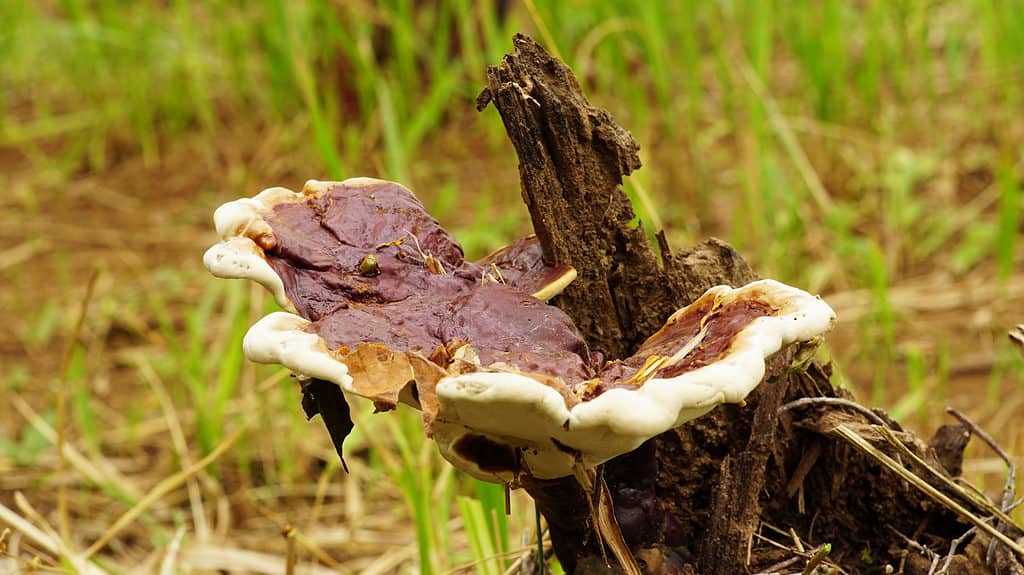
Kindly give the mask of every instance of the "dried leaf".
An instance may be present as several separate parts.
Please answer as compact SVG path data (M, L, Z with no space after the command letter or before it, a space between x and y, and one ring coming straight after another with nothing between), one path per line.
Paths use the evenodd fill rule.
M386 411L394 409L404 388L415 380L415 375L407 354L394 351L382 344L363 342L356 345L355 351L348 353L341 358L348 368L348 372L353 380L352 386L360 395L373 401L376 411Z

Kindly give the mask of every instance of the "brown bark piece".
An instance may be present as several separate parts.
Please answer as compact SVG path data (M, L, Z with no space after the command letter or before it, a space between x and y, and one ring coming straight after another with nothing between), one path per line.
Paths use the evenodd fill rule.
M971 432L966 426L957 424L947 424L940 427L929 441L929 446L935 453L938 460L942 466L951 476L956 477L962 475L963 453L971 437Z
M711 287L719 285L743 286L759 278L738 252L727 243L716 238L709 238L689 249L676 254L672 253L663 232L659 232L657 236L661 251L668 281L668 285L674 296L674 302L679 308L698 298Z
M754 413L751 431L746 448L735 456L727 456L721 464L721 475L713 491L712 514L714 518L702 540L699 555L700 572L705 575L734 575L745 564L749 540L757 529L761 510L759 498L764 487L768 461L774 444L778 410L782 403L789 385L790 375L778 367L787 354L772 361L776 376L770 376L760 386L760 402Z
M504 57L501 64L487 69L487 86L478 99L478 110L494 102L518 155L522 192L547 262L574 266L579 277L555 302L572 317L592 348L603 352L610 358L627 357L647 335L654 332L672 309L673 299L665 274L658 264L641 227L629 225L634 216L630 201L620 187L622 178L641 166L636 141L603 110L590 106L571 71L529 38L520 34L514 38L515 52Z

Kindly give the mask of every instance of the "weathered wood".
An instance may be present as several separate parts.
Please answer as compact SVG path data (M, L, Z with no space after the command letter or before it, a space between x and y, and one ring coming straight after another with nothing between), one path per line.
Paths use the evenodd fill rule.
M699 572L705 575L734 575L745 565L749 539L758 528L760 509L759 498L764 487L768 461L774 444L779 410L789 385L790 375L779 367L780 359L789 359L784 357L774 360L776 376L770 377L760 385L760 402L754 413L751 432L746 448L738 454L726 456L721 465L719 480L713 490L711 510L715 520L710 523L699 548Z
M649 334L656 330L673 307L674 296L641 227L629 224L635 216L629 200L620 187L623 178L641 166L636 141L604 111L589 105L571 71L529 38L519 34L514 38L515 52L505 56L501 64L487 69L487 86L478 99L478 110L492 101L500 114L518 156L523 197L548 260L576 267L578 278L559 299L557 304L571 316L592 347L611 357L625 357Z

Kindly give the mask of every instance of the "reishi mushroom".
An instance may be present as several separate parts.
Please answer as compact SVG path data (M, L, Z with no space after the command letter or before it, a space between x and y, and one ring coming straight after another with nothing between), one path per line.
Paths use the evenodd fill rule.
M203 256L207 268L218 277L253 279L268 289L285 311L271 313L251 327L242 344L250 361L280 364L305 378L336 385L346 395L369 399L380 412L404 402L422 411L427 432L451 464L483 480L515 484L526 478L549 479L571 475L580 464L588 468L635 449L646 440L707 412L718 404L741 402L764 378L765 360L789 344L800 343L812 350L836 320L833 310L819 298L772 280L757 281L739 288L715 286L692 304L679 310L630 357L606 362L590 350L566 314L547 303L576 277L571 267L545 264L537 238L525 238L477 262L465 262L460 244L429 215L416 197L400 184L359 177L341 182L308 181L300 194L279 187L220 206L214 217L221 240Z

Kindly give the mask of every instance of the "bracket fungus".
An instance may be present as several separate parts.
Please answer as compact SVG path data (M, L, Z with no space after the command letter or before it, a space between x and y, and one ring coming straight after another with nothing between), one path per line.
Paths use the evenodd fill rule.
M436 441L442 455L458 468L484 480L516 484L527 478L548 479L572 475L580 464L590 467L637 448L646 440L705 413L719 404L741 402L763 379L766 359L787 345L801 343L811 350L834 323L834 311L819 298L772 280L761 280L736 289L719 285L674 315L630 357L608 361L590 350L567 315L545 301L564 290L576 276L570 267L545 262L537 238L525 238L477 262L466 262L461 247L409 190L396 183L360 178L337 182L309 181L299 194L279 187L220 206L214 217L221 242L208 249L203 262L216 277L253 279L267 288L283 309L257 321L244 338L244 352L253 362L278 363L322 386L335 385L346 395L370 399L378 411L392 410L401 401L422 411L426 432ZM338 449L347 429L331 433ZM323 401L306 409L309 415L325 409Z

